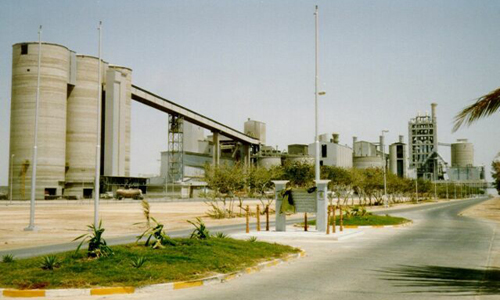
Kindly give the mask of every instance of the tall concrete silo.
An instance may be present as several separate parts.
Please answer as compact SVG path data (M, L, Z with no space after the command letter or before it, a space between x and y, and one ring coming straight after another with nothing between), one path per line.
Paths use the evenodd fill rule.
M40 92L38 134L36 198L43 199L45 194L52 195L61 195L65 178L66 118L68 84L73 84L74 72L69 72L74 53L64 46L48 43L42 43ZM13 45L12 84L10 143L10 155L15 154L13 165L13 198L18 199L28 199L31 192L32 152L33 151L36 93L37 88L38 58L39 48L38 43L19 43Z
M103 127L104 140L103 143L103 152L104 163L103 174L107 176L129 176L130 172L130 145L131 103L131 93L132 71L130 68L119 66L110 66L106 72L106 80L105 91L104 108L103 112L105 120Z
M104 75L98 81L98 58L96 57L81 55L76 55L76 83L74 87L70 89L70 93L67 102L67 124L66 147L66 177L65 196L84 197L89 198L93 195L95 171L97 108L98 85L103 83ZM102 75L107 67L106 63L101 63Z
M467 139L458 139L456 143L451 144L451 159L452 167L465 167L474 165L474 149L473 144L468 142Z

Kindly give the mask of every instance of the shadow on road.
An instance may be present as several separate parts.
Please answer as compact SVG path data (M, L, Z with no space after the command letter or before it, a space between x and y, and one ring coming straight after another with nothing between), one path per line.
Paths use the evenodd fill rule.
M396 287L407 287L416 289L402 292L404 293L448 293L458 295L500 295L500 268L475 269L435 266L412 266L404 265L396 268L389 268L375 271L381 275L381 279L389 281Z

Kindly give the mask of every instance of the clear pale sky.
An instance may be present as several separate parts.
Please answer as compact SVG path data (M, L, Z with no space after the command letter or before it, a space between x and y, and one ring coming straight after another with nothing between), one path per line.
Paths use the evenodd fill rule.
M97 55L98 21L103 20L103 58L109 63L132 67L134 84L242 131L245 119L250 118L267 123L267 144L284 148L291 143L311 143L314 139L314 6L318 3L320 10L320 88L328 93L320 98L320 132L339 132L341 143L350 145L354 134L361 140L377 141L382 129L388 129L387 143L395 142L399 134L408 135L407 122L419 112L430 111L430 103L437 102L439 141L451 143L458 138L468 138L475 145L475 163L486 165L489 179L491 161L500 149L500 113L451 134L453 116L463 107L478 97L500 86L500 1L406 1L402 0L384 1L220 1L37 1L1 0L0 9L0 185L7 185L10 113L12 44L27 41L36 41L38 26L43 25L43 40L64 45L80 54ZM167 148L167 116L133 101L132 110L132 175L159 173L159 152ZM449 148L440 146L440 151L449 162Z

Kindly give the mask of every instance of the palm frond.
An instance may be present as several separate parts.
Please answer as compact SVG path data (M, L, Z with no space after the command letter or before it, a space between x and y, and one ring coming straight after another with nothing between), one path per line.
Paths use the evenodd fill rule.
M488 116L494 113L500 109L500 88L499 88L477 99L476 102L466 107L460 112L455 116L453 132L456 132L463 124L469 125L481 118Z

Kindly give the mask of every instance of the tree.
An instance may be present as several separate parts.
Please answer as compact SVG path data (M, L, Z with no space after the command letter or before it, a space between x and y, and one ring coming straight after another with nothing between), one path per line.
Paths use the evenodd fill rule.
M499 110L500 106L500 88L499 88L477 99L476 102L466 107L460 112L455 116L455 121L454 125L453 132L457 131L464 123L469 125L481 118L489 116Z
M494 160L492 163L492 177L494 178L495 186L495 187L500 195L500 160Z

